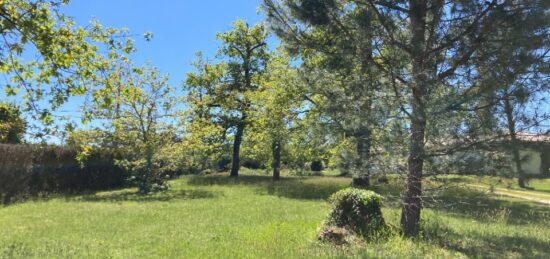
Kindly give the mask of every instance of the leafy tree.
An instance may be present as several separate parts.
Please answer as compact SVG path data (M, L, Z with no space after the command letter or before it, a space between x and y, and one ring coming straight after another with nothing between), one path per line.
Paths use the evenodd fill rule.
M251 27L242 20L237 20L233 25L233 30L218 34L218 38L222 43L218 51L218 56L221 60L218 64L211 65L204 62L198 62L198 73L189 73L186 83L188 92L195 97L196 103L191 106L196 108L193 115L197 118L206 118L232 132L233 138L231 176L238 176L240 164L240 151L245 129L249 123L249 113L255 106L250 97L259 90L261 82L261 76L265 71L265 67L269 57L266 41L267 34L263 25L259 24Z
M71 95L82 95L89 92L97 76L109 66L110 60L117 60L122 55L134 51L133 42L126 29L105 28L94 20L89 27L77 27L73 18L64 15L61 11L62 6L68 4L69 0L11 0L0 2L0 72L10 79L4 86L4 90L8 96L21 96L25 100L23 103L25 110L31 111L32 118L39 119L47 125L52 125L54 121L52 111L64 104ZM36 53L36 57L28 61L23 58L29 53ZM42 107L43 103L47 103L47 107ZM152 35L146 34L147 39ZM107 52L107 56L100 53Z
M19 107L12 104L6 103L0 103L0 143L18 144L22 143L26 125L25 121L22 116Z
M270 61L267 65L266 72L262 86L258 92L252 98L253 102L261 104L252 114L252 118L253 122L251 131L259 131L262 137L261 142L268 145L267 150L271 150L271 167L273 171L273 180L280 180L280 173L282 153L286 145L291 139L291 135L297 133L298 127L302 126L299 121L304 111L304 92L305 88L303 83L298 76L298 70L290 66L290 57L280 50Z
M197 73L188 73L184 87L186 91L186 103L188 108L185 114L183 123L185 126L182 143L178 145L184 157L180 160L186 169L192 172L200 172L209 170L217 166L222 157L227 145L226 128L212 111L213 107L211 107L212 99L210 95L216 84L221 83L221 79L224 72L225 65L219 64L213 65L206 61L199 51L196 58L199 59L192 64L197 68Z
M167 189L165 178L161 170L162 165L155 156L164 148L173 142L174 131L172 127L174 115L174 107L177 102L174 96L173 88L168 83L168 76L162 74L155 68L148 65L141 67L135 67L130 63L122 63L113 74L118 76L113 78L119 84L109 84L94 92L94 104L88 112L92 118L106 121L106 125L100 129L106 139L100 147L113 149L122 156L117 163L133 176L138 186L140 193L145 194L153 191Z

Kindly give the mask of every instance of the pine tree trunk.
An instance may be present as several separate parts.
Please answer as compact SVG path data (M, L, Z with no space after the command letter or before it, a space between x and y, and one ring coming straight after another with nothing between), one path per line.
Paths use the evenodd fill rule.
M369 187L370 183L370 174L368 166L370 157L371 141L371 132L369 128L364 128L357 134L356 141L356 151L358 155L355 163L356 171L353 177L353 185L360 187Z
M422 208L422 180L424 157L423 159L424 149L425 125L425 121L418 119L413 119L411 130L411 141L408 162L408 173L406 181L402 212L401 221L401 226L406 236L414 236L418 234L419 230L421 210ZM418 112L414 112L418 109L413 108L413 115Z
M237 177L240 166L240 148L242 141L244 130L244 123L240 123L237 127L237 131L235 135L233 146L232 163L230 175L232 177Z
M277 181L278 180L280 179L280 174L281 154L281 149L280 140L274 140L272 144L272 148L273 164L272 163L273 171L273 180Z
M507 92L504 97L504 109L506 114L507 120L507 124L510 136L512 153L514 162L518 176L518 185L521 189L526 187L521 162L521 158L519 150L519 146L520 144L517 138L515 123L513 115L513 108L510 102L510 97Z
M408 172L405 187L401 220L401 228L406 236L415 236L419 233L422 204L422 184L425 144L425 132L426 124L425 101L427 93L428 79L428 66L425 53L426 47L426 21L427 3L422 0L411 0L409 3L410 9L409 13L411 22L412 46L411 52L412 60L412 73L413 79L411 109L411 135L408 162Z

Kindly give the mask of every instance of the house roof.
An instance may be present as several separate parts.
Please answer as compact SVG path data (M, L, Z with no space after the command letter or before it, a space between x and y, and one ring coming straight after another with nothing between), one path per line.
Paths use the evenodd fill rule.
M550 134L541 134L524 132L520 132L516 134L517 138L517 139L526 142L546 142L550 143Z

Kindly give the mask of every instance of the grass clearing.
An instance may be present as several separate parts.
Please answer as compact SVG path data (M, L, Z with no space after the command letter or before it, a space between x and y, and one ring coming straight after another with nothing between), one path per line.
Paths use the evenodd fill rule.
M0 258L7 258L205 258L293 258L316 257L328 258L349 257L381 257L438 258L461 257L486 258L550 258L550 206L489 195L483 192L456 187L438 192L433 201L427 202L423 215L423 234L415 239L407 239L396 235L388 240L348 247L336 247L316 240L318 228L330 209L326 199L334 192L350 185L351 179L336 177L286 177L276 184L267 175L244 175L236 179L221 175L184 177L171 182L172 187L169 192L147 196L136 195L134 189L128 189L84 195L54 197L47 200L36 200L0 208ZM385 196L383 211L386 221L397 227L399 223L400 211L398 199L402 184L395 179L388 184L376 186L374 190Z

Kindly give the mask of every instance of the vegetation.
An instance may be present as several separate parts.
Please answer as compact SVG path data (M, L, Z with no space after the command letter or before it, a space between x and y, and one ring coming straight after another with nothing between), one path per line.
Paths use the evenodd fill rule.
M12 145L0 144L0 204L4 205L38 196L46 196L52 193L77 193L95 190L103 190L124 186L126 176L115 164L113 155L105 152L92 152L88 154L88 160L81 164L76 158L79 152L76 148L35 145Z
M479 133L479 126L471 124L467 118L477 111L489 108L493 105L479 106L478 97L495 92L495 86L483 81L485 74L478 67L481 63L486 67L502 65L508 68L505 73L512 79L504 85L513 84L519 78L526 75L529 69L513 69L516 65L520 67L531 67L529 58L511 64L503 62L498 58L508 46L530 57L535 56L539 64L548 57L548 35L544 32L548 27L544 6L530 0L518 6L509 2L489 1L432 1L405 1L394 3L383 1L368 1L362 2L302 0L279 1L265 0L264 6L274 29L291 48L307 53L312 50L325 51L347 61L344 54L332 49L325 49L326 45L332 45L338 36L355 45L350 50L363 50L351 52L359 56L362 67L361 74L366 77L373 68L386 80L378 80L372 77L361 81L366 85L376 83L379 89L371 88L370 95L383 95L389 97L407 126L409 134L409 144L407 152L407 176L401 225L405 234L413 236L419 233L423 193L422 180L429 157L450 153L441 139L452 137L477 142L487 137ZM369 111L372 106L368 100L363 100ZM529 27L521 27L521 23L529 23ZM524 39L534 44L524 44ZM509 132L513 140L515 132ZM319 39L312 43L310 39ZM379 114L371 114L377 118ZM431 143L435 149L429 148Z
M321 239L326 239L334 234L335 229L331 227L339 228L364 237L370 237L382 234L382 232L387 231L383 216L381 210L381 196L373 192L359 189L349 188L334 193L330 198L333 207L325 224L320 235Z
M109 67L111 63L134 51L133 40L125 29L104 28L97 20L93 20L89 26L83 27L76 26L75 20L61 13L62 6L68 4L69 0L15 0L0 2L0 22L2 26L0 44L0 72L9 78L9 83L3 85L3 89L8 96L18 96L23 99L23 105L33 119L41 120L47 127L42 127L33 132L36 137L44 137L54 132L54 119L52 111L58 108L66 102L70 96L87 94L94 84ZM25 53L36 53L33 59L27 59ZM148 39L152 36L146 33ZM107 51L107 56L101 53Z
M72 196L62 196L18 204L0 209L0 226L5 232L0 238L0 254L7 258L71 257L107 257L124 258L137 256L154 257L236 257L299 258L316 256L329 258L349 256L364 257L431 257L548 258L550 237L548 226L550 215L546 206L515 199L504 198L462 188L447 189L441 195L441 202L427 204L423 216L423 230L418 238L410 239L395 235L386 240L364 243L352 246L335 247L329 243L319 243L316 238L321 222L332 209L326 201L333 193L350 185L352 179L328 177L289 177L284 174L280 182L273 182L270 176L259 175L257 170L234 179L222 174L207 176L189 176L171 182L170 191L144 196L136 194L136 189L126 189ZM389 184L374 188L384 197L382 210L386 224L399 225L400 207L397 198L402 189L400 181L394 178Z
M237 19L229 30L217 34L218 51L211 60L198 52L193 71L187 73L180 90L170 85L169 77L149 62L141 65L133 61L134 39L127 29L105 28L95 20L83 28L61 11L68 0L0 0L0 72L5 80L0 108L0 197L5 207L0 207L0 227L6 234L0 238L0 257L11 257L314 257L550 257L548 180L529 180L526 153L540 153L540 172L550 167L550 137L548 108L550 61L550 6L548 0L492 1L470 0L452 1L258 0L266 20L255 25ZM84 127L56 120L55 112L75 96L82 96L79 117ZM267 46L272 36L277 38L278 46ZM543 171L537 178L549 177Z
M134 67L130 64L123 63L115 72L114 85L109 84L105 87L94 92L95 104L89 112L94 119L103 119L107 121L103 128L97 128L93 140L97 148L109 149L118 154L117 163L132 179L139 186L139 192L145 194L167 188L161 165L157 154L170 143L174 132L168 123L176 114L172 114L175 101L173 89L167 82L168 78L160 74L157 69L148 67Z
M215 123L220 124L224 130L234 130L231 170L230 176L238 176L240 165L240 151L245 129L249 123L249 114L259 103L252 103L252 97L260 88L260 81L269 57L265 40L267 36L265 29L261 24L251 27L242 20L234 22L234 30L216 36L223 42L217 54L229 61L216 64L213 69L207 64L197 67L202 70L198 75L191 73L187 80L189 90L199 97L195 99L197 108L196 113L199 120L205 117ZM210 73L218 73L213 75Z
M20 109L16 106L12 104L0 103L0 143L18 144L22 143L25 131L26 125L25 121L22 117Z

